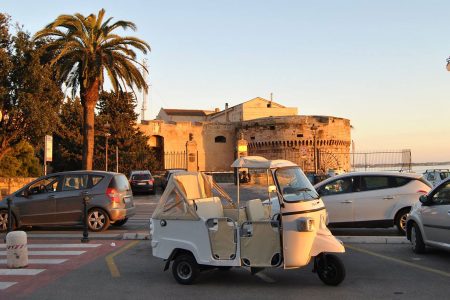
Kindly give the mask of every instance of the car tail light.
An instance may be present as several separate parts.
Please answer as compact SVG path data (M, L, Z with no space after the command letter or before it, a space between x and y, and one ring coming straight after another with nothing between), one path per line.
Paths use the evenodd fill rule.
M154 182L154 179L150 179L148 182L151 184L155 183Z
M427 194L427 191L423 190L418 190L417 193L426 194Z
M120 203L120 196L118 191L114 188L107 188L106 193L106 194L110 199L112 203Z

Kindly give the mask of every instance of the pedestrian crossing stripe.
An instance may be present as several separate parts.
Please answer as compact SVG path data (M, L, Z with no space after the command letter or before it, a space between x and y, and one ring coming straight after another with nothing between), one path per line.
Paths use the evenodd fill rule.
M19 276L25 276L30 275L28 276L33 276L42 272L46 270L47 269L0 269L0 275Z
M28 255L40 255L57 256L61 256L66 255L73 256L80 255L86 252L87 251L62 251L64 250L56 251L35 251L31 250L33 251L28 251ZM7 256L6 251L0 251L0 256Z
M27 248L30 249L49 248L95 248L101 246L101 244L29 244L28 243ZM6 248L6 245L4 244L0 244L0 249L5 248Z
M0 290L3 290L8 288L13 285L17 283L18 282L0 282Z
M68 260L69 259L28 259L28 263L31 264L60 264ZM0 264L7 264L7 260L5 259L0 259Z

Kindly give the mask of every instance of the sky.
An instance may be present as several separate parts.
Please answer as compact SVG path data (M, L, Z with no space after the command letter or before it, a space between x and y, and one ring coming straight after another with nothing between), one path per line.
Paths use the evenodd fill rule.
M411 149L413 162L450 161L450 73L446 69L446 58L450 56L450 1L363 1L300 1L209 0L201 1L140 1L136 0L120 1L51 1L1 0L1 10L33 34L61 14L79 13L87 15L104 8L108 17L135 22L138 31L125 33L141 38L150 44L152 51L145 56L149 65L150 101L146 119L154 118L161 108L207 109L224 108L226 101L232 106L256 97L270 98L272 92L274 102L290 107L298 107L300 115L327 115L350 119L353 128L351 134L357 151L369 151Z

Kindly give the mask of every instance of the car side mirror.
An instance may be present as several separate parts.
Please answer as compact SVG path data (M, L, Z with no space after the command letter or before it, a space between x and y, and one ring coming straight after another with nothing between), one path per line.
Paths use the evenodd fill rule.
M23 192L23 196L26 198L28 198L30 194L28 189L25 189Z
M423 204L428 205L430 202L428 197L426 196L428 195L422 195L419 197L419 201Z

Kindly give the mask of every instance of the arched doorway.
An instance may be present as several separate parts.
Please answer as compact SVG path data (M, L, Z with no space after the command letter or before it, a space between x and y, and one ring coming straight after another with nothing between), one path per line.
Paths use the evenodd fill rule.
M149 141L149 145L153 151L152 152L154 153L155 157L155 166L156 170L164 170L164 137L162 136L156 135L152 135Z

